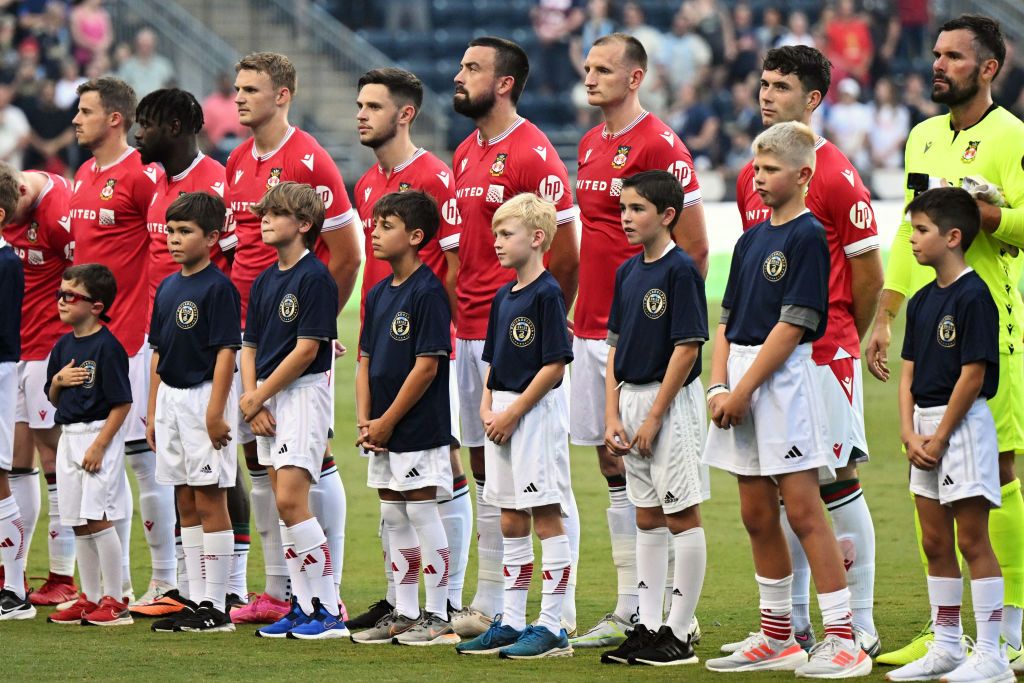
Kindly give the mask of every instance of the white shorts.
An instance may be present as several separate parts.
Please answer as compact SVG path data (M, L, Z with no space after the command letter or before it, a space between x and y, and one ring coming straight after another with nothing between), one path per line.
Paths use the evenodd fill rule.
M55 407L50 403L44 391L44 387L47 380L48 359L31 361L21 361L17 363L17 396L15 418L15 422L25 422L32 429L51 429L54 425Z
M242 445L252 443L256 438L249 425L244 419L240 408L237 402L235 404L237 415L238 430L236 440L237 445ZM244 392L242 383L240 366L241 352L236 353L236 371L233 378L234 391L239 400Z
M10 471L13 466L13 454L16 401L10 399L16 395L18 384L18 362L5 362L0 364L0 470Z
M330 428L330 394L326 372L301 377L270 399L265 405L276 421L276 437L256 437L258 461L260 465L277 469L288 466L299 467L309 472L314 483L319 481Z
M232 441L223 449L214 449L206 428L206 412L212 392L212 382L205 382L197 386L185 389L177 388L161 383L158 390L155 414L156 464L156 481L163 485L214 486L229 488L234 486L237 467L236 447L234 442L237 432L236 422L238 400L233 387L229 392L223 415L228 424Z
M146 422L148 409L149 389L149 376L153 351L148 342L144 342L143 347L133 356L129 358L128 374L132 396L132 401L124 424L125 442L146 441Z
M701 382L697 379L679 391L663 419L660 431L654 442L652 457L641 457L635 449L624 457L628 499L637 507L660 508L667 514L678 513L710 498L710 479L707 466L700 462L707 435L707 419L705 399ZM619 413L627 434L632 438L647 417L662 383L635 385L626 383L620 388Z
M827 435L819 377L811 356L811 344L801 344L778 370L753 393L750 410L741 425L726 429L710 426L703 458L704 463L736 475L768 477L814 469L818 470L820 482L834 481L834 459L826 443ZM728 384L734 387L752 365L761 347L731 344L728 362Z
M486 441L484 429L479 415L482 396L488 365L481 358L485 340L472 340L456 339L456 352L455 371L460 407L462 446L477 447L484 446Z
M937 500L943 505L974 497L981 497L990 501L993 507L1001 506L1001 492L999 480L999 451L994 420L986 401L979 398L972 405L964 419L951 435L949 446L936 468L930 471L922 470L910 465L910 491L914 494ZM946 406L922 408L914 407L914 430L923 437L934 434L946 410Z
M395 491L411 491L428 487L437 487L436 499L441 500L449 500L452 496L452 473L449 446L444 446L421 451L401 452L371 453L368 459L367 486L376 489L389 489Z
M100 470L95 473L87 473L82 469L81 464L87 450L93 443L105 423L101 421L63 425L57 451L58 506L61 523L67 526L80 526L91 520L117 521L126 517L131 503L131 492L125 470L124 439L125 427L119 430L104 453Z
M827 365L816 366L820 379L828 432L826 445L830 445L835 469L849 465L854 448L859 452L852 464L867 461L868 452L864 422L863 395L863 379L861 361L841 351L845 357L836 359Z
M560 504L563 517L567 516L572 498L568 438L568 415L565 409L565 401L557 394L565 388L558 387L545 395L519 422L510 439L500 446L488 440L484 445L486 478L483 495L484 502L505 509L525 510L544 505ZM492 409L496 414L506 409L519 395L513 392L497 391L492 393Z
M570 404L570 432L572 444L582 446L600 446L604 445L605 419L605 386L606 366L610 348L604 339L585 339L577 337L573 341L573 349L574 359L571 365L572 382Z
M452 446L461 446L460 411L461 404L458 389L457 374L450 369L449 374L449 399L451 430L451 434L453 441ZM476 418L479 422L479 413Z

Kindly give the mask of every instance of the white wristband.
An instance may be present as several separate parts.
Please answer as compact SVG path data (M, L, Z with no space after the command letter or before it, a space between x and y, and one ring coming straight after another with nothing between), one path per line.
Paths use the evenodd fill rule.
M724 385L715 385L710 388L707 393L707 400L710 401L713 397L721 394L730 393L730 389Z

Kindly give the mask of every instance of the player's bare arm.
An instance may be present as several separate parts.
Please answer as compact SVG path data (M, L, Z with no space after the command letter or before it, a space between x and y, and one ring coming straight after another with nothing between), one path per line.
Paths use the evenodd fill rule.
M881 291L884 284L884 272L880 252L878 248L848 259L851 275L852 312L859 339L863 340L867 334L875 317Z
M147 407L146 436L146 440L151 450L156 451L155 432L155 425L156 421L155 416L160 379L157 369L159 362L160 355L158 350L153 349L149 373L150 377Z
M251 422L259 412L263 409L266 402L284 388L288 386L301 376L306 369L315 360L320 344L326 342L318 339L304 338L299 338L296 342L295 348L286 356L266 380L260 385L251 389L246 388L245 392L240 399L240 406L246 421ZM255 361L255 351L253 351L253 364Z
M729 392L728 377L728 359L730 351L730 343L726 337L726 324L720 323L717 327L714 344L710 381L710 388L720 387L725 389L716 393L711 393L709 388L708 411L714 424L721 429L729 428L721 421L722 415L722 405Z
M487 438L499 445L508 441L515 430L519 420L563 379L565 372L566 362L564 360L544 365L523 392L501 413L493 414L493 418L489 424L485 422L485 431Z
M359 429L366 428L368 441L379 448L385 448L397 424L424 394L437 375L440 356L434 355L418 356L413 368L406 378L394 400L385 412L378 418L358 423Z
M71 361L65 366L52 378L48 397L52 405L57 405L59 394L63 389L82 385L86 382L89 376L89 371L83 368L74 366L75 359L71 359Z
M460 261L459 254L457 249L451 249L444 252L447 268L445 276L444 286L448 299L453 323L457 325L457 307L458 309L457 286L458 272L460 265Z
M622 422L618 407L619 405L620 385L614 371L614 362L616 347L610 345L606 364L605 385L605 445L613 455L621 457L627 454L629 449L630 438Z
M721 405L722 414L720 420L724 426L741 425L749 412L752 394L758 388L774 373L779 369L794 352L806 331L803 327L779 320L769 334L750 368L737 385L733 386Z
M899 404L901 431L901 440L904 445L909 462L920 469L931 470L937 463L932 461L924 449L926 438L916 433L913 425L914 401L910 388L913 381L914 371L914 363L910 360L903 360L899 389Z
M211 394L205 417L207 433L214 448L220 449L228 445L232 438L229 427L224 418L224 414L228 396L232 385L235 362L235 348L222 348L218 350L214 371Z
M985 379L986 365L985 360L962 365L961 373L950 396L949 402L941 420L933 435L927 438L924 448L926 452L937 464L948 447L950 437L961 423L980 393Z
M550 250L550 260L548 269L559 284L567 310L571 310L577 295L579 280L579 255L575 224L574 220L558 227L552 242Z
M355 445L369 452L378 452L382 450L371 443L368 437L368 430L366 426L370 421L369 416L372 396L369 383L369 357L363 354L360 358L356 376L356 418L358 437Z
M636 448L641 457L652 457L653 443L661 429L664 416L689 375L697 358L700 346L698 343L676 344L671 356L658 392L647 416L630 443L630 448Z
M328 248L330 254L327 266L338 287L339 299L339 310L343 309L353 292L361 263L362 255L358 237L354 222L338 229L320 233L320 237Z
M680 213L680 218L673 231L673 239L693 260L702 276L706 278L708 270L708 262L709 246L706 231L705 217L702 203L684 208Z
M866 351L868 369L871 374L882 382L889 380L890 372L888 365L887 353L891 340L891 323L898 315L904 299L904 295L890 289L883 288L880 297L877 311Z
M101 430L87 450L83 458L82 468L88 473L97 473L101 468L104 454L114 437L121 428L128 414L130 407L130 403L123 403L112 407Z

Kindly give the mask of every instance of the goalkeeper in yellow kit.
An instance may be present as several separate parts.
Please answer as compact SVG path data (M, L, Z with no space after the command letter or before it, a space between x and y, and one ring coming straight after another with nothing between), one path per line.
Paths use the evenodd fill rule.
M1008 645L1012 669L1024 670L1021 636L1022 608L1024 604L1024 502L1014 468L1015 453L1024 451L1024 305L1018 287L1024 265L1024 175L1024 124L1008 111L993 104L990 85L1005 61L1005 43L997 21L979 15L964 15L943 24L934 47L932 100L947 105L950 113L928 119L914 127L908 138L905 153L906 201L932 187L947 185L963 187L975 195L982 217L982 230L966 254L966 261L987 284L1000 312L1000 367L998 393L988 402L997 425L1002 505L989 514L990 537L1004 576L1005 590L1002 634ZM905 217L892 244L883 292L866 354L867 369L882 382L889 378L887 352L890 341L890 324L905 300L935 276L933 270L916 264L910 245L911 224ZM879 656L878 663L903 665L924 655L930 636L930 627L903 649Z

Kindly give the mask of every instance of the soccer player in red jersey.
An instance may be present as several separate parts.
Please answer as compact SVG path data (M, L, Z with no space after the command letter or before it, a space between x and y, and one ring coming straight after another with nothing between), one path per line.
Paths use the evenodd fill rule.
M93 159L84 162L75 175L70 213L75 244L74 263L99 263L111 269L117 283L117 297L109 312L110 328L129 356L129 375L134 398L125 425L125 453L139 483L139 499L146 539L150 548L153 572L149 587L139 601L146 602L174 587L176 567L173 536L174 516L173 488L155 482L155 457L145 440L145 418L148 399L147 334L149 238L145 219L161 170L152 166L144 166L138 151L127 145L127 134L133 123L137 104L135 93L127 83L111 76L89 80L78 87L79 103L73 122L78 143L93 153ZM130 515L115 523L125 554L126 571L130 544ZM124 571L125 596L131 595L130 574Z
M477 518L479 569L477 593L470 607L453 617L453 627L460 636L472 637L486 630L503 600L502 554L503 550L498 508L482 501L484 477L484 429L478 413L487 366L481 359L491 303L499 288L514 276L500 266L495 253L491 221L497 207L519 193L532 192L555 205L558 228L549 253L548 268L560 285L568 311L576 297L579 262L575 229L578 212L573 202L566 169L544 132L518 114L515 108L529 73L528 57L519 45L501 38L481 37L470 42L455 77L454 110L473 120L477 130L459 145L452 160L460 215L463 221L459 250L456 368L460 396L462 443L470 448L472 470L477 483ZM567 589L565 619L575 629L574 584ZM578 547L578 517L574 509L566 528L575 552Z
M236 66L236 102L240 123L252 130L254 136L234 149L227 162L225 200L238 242L230 274L241 295L244 326L250 289L256 277L278 259L275 249L262 242L260 219L249 210L268 190L285 179L311 185L321 195L325 208L325 221L314 252L327 265L338 287L340 311L353 291L361 260L355 217L342 178L332 159L311 135L289 124L288 113L297 83L295 68L285 55L263 52L245 56ZM310 490L310 507L324 529L335 562L342 567L346 508L344 491L332 456L327 451L320 480ZM257 463L254 437L240 420L240 436L252 485L252 502L256 527L265 548L277 548L281 546L277 512L266 468ZM266 588L252 603L232 613L234 623L273 623L288 613L290 606L286 601L288 576L283 553L264 551ZM341 577L341 571L333 573L337 582ZM336 341L337 353L345 351Z
M440 227L437 237L421 249L419 256L445 285L454 317L456 309L456 278L459 267L458 253L460 220L456 202L454 181L450 168L434 155L411 142L410 130L422 104L423 85L414 74L396 67L368 71L359 80L357 124L361 143L373 150L378 161L356 182L355 204L365 235L365 262L362 281L361 314L366 295L373 286L393 272L390 265L374 257L370 236L374 228L373 208L382 196L394 192L420 190L432 196L440 209ZM451 605L456 610L462 609L462 590L472 527L472 509L458 444L460 436L458 426L459 410L457 385L453 372L450 376L453 444L450 451L453 480L453 498L437 502L448 539L450 556L448 592ZM385 531L382 536L388 585L387 596L361 615L347 622L350 629L372 627L395 603L393 574L388 556L388 542Z
M661 513L645 519L627 498L623 459L612 455L605 446L605 371L608 357L607 326L617 267L642 249L629 244L621 227L619 197L624 178L647 169L669 171L679 180L684 192L683 208L672 237L692 258L702 274L706 273L708 248L700 189L690 153L671 128L641 106L638 93L647 70L647 53L634 37L619 32L596 40L585 60L585 84L589 104L601 109L603 122L586 133L579 143L576 194L583 226L580 250L580 291L574 314L574 360L572 368L570 430L573 444L596 447L600 469L608 484L610 501L607 516L618 580L618 597L615 609L586 633L573 640L573 647L603 647L621 643L638 609L636 528L652 529L666 527ZM672 574L669 570L669 593Z
M158 164L162 169L147 216L149 235L149 309L151 314L156 289L167 276L180 271L180 265L174 262L168 249L165 223L167 209L181 194L199 191L223 197L225 186L225 169L220 163L199 151L197 136L204 124L202 108L192 93L174 88L157 90L143 97L137 108L135 140L144 164ZM242 604L247 592L245 580L249 543L249 501L239 465L235 486L228 489L228 505L235 536L234 554L228 589L228 609ZM178 559L178 593L159 597L150 603L133 607L134 612L148 616L164 616L180 609L179 596L190 598L184 566L184 552L176 524L175 542ZM225 233L210 250L211 262L226 273L230 273L230 262L236 241L233 234Z
M861 646L873 657L880 649L872 611L875 566L874 527L858 478L857 463L868 459L864 422L860 343L872 323L884 278L875 218L869 192L852 164L836 146L820 136L816 144L816 165L806 199L807 208L826 228L831 262L827 329L824 336L813 344L812 355L820 373L836 467L836 481L821 487L821 496L831 516L833 527L845 557L854 625ZM808 123L828 91L832 66L820 51L806 46L789 46L769 50L763 64L759 100L764 125L788 121ZM791 529L784 520L793 562L793 625L798 642L807 649L814 643L809 620L809 566ZM755 190L752 161L743 168L737 180L737 204L745 230L767 219L771 213Z
M18 384L13 463L9 483L25 522L26 548L30 545L40 508L38 472L33 466L36 450L46 479L49 502L49 575L45 583L28 596L34 605L55 605L77 597L74 575L75 549L72 529L61 524L58 512L55 466L60 429L54 425L54 409L43 392L49 353L66 328L60 321L53 298L59 286L64 269L71 265L73 244L69 214L71 185L64 177L40 171L18 171L6 164L0 164L0 185L10 180L20 190L17 209L3 230L3 236L21 260L26 279L21 319L21 359L18 364Z

